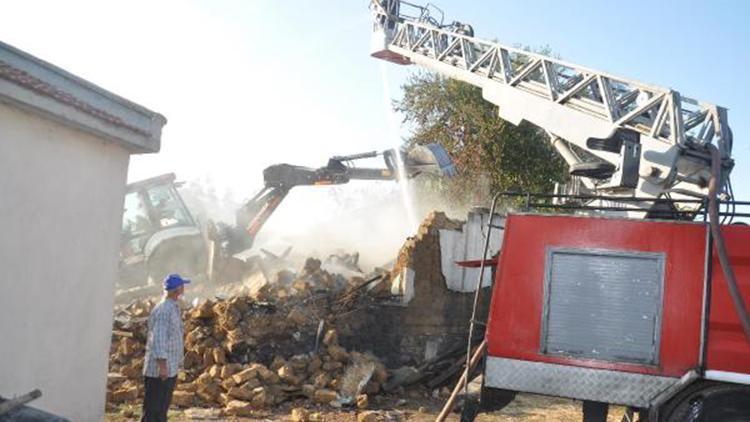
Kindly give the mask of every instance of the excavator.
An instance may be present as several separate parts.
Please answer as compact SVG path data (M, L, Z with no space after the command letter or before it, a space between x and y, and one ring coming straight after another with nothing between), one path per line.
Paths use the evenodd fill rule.
M750 319L746 305L750 300L750 227L731 223L735 217L750 217L735 210L750 203L735 200L731 183L733 137L726 108L682 95L676 90L626 78L474 36L472 25L445 21L441 10L398 0L371 0L372 24L371 56L402 66L415 65L481 89L483 98L498 107L499 117L513 124L528 122L546 132L550 143L569 165L570 182L551 193L497 192L489 209L492 214L501 199L518 195L526 206L501 215L502 225L489 218L474 300L464 374L438 420L445 420L459 391L465 394L461 421L471 421L486 403L500 408L510 403L518 392L569 398L582 401L584 422L605 422L610 403L628 408L623 420L676 421L750 421ZM477 367L483 376L479 407L469 397L467 380ZM499 255L491 260L487 253L492 230L503 232ZM481 288L485 267L492 265L495 276L488 293ZM472 349L473 333L482 325L485 341ZM481 317L477 305L489 293L489 310Z
M416 145L404 151L388 150L380 152L375 151L351 155L330 157L326 166L318 168L312 168L286 164L278 164L267 167L263 172L264 187L237 211L235 226L225 225L219 229L219 237L222 241L222 249L231 255L250 249L257 234L294 186L317 186L345 184L353 180L386 180L397 181L405 178L410 179L422 174L430 174L442 177L451 177L456 173L452 160L444 148L438 144L432 143L425 145ZM382 157L385 166L381 168L368 168L358 167L354 164L360 160L377 158Z
M251 249L257 234L294 187L301 186L343 185L352 180L385 180L396 181L413 178L425 173L448 178L456 174L453 162L444 148L438 144L414 145L401 151L394 149L331 157L324 167L314 168L278 163L263 170L264 186L237 211L235 224L211 223L202 228L179 194L174 174L166 174L130 184L127 189L121 239L119 274L120 287L140 286L150 279L152 284L171 272L179 272L193 278L204 278L211 274L234 273L243 271L229 268L246 267L245 260L233 257ZM357 161L383 158L384 166L379 168L358 167Z

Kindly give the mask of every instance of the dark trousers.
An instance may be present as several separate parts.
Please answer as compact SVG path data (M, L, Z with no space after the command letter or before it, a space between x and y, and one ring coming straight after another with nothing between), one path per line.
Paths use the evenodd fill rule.
M176 382L176 377L163 379L156 377L145 377L145 396L143 406L143 415L141 419L142 422L167 422L167 414L171 401Z

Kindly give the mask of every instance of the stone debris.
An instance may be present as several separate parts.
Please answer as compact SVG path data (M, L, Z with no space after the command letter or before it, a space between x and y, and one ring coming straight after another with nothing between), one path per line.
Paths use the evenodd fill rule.
M293 399L309 400L313 403L368 407L368 395L378 394L388 375L386 367L373 355L345 349L339 342L339 334L336 325L342 314L368 301L367 290L359 288L364 278L358 277L347 280L322 270L320 261L309 259L299 275L286 271L280 272L275 283L266 284L254 296L237 296L226 299L204 300L183 311L185 334L184 370L179 375L172 403L179 408L205 407L223 409L224 416L251 416L260 409L271 407ZM110 404L136 403L143 399L142 374L148 316L155 303L151 301L135 302L116 313L114 328L119 335L113 335L108 382L108 400ZM291 417L295 420L314 420L314 415L295 409ZM320 323L328 329L319 331Z
M366 411L358 414L357 419L358 422L377 422L380 420L378 412L372 411Z
M357 396L356 400L356 404L357 408L362 409L366 409L369 405L369 399L367 395L368 394L362 394Z
M376 365L376 363L371 360L366 356L353 352L351 358L351 362L348 366L342 378L340 390L341 394L341 400L343 404L350 404L355 401L363 391L372 378Z
M301 407L296 408L292 409L290 417L293 422L308 422L310 419L310 412L309 412L305 409Z
M224 409L224 414L231 416L253 416L255 408L254 408L253 404L244 401L238 400L230 400L226 405Z
M185 409L183 413L185 417L189 420L216 420L221 418L221 409L211 408L199 408L191 408Z
M201 408L222 409L222 416L239 417L257 415L259 411L295 400L291 420L321 420L320 414L306 411L299 405L347 407L359 409L358 420L384 420L389 415L366 410L381 399L378 395L402 392L411 385L422 383L434 390L452 381L460 369L466 349L462 332L456 348L436 340L435 350L426 358L425 346L413 340L431 336L442 341L445 310L453 303L462 303L458 293L447 292L441 272L439 230L460 227L460 223L449 219L441 212L429 214L414 237L408 238L400 250L393 269L365 275L357 268L358 254L330 256L325 262L309 257L298 273L286 269L262 276L264 281L253 288L251 293L231 294L195 302L184 310L185 340L184 370L180 372L173 400L175 406L185 409ZM155 300L140 300L116 309L110 357L110 372L107 383L108 405L139 404L143 397L142 374L148 319ZM408 306L404 306L393 286L409 269L416 273L415 286L422 289ZM380 359L387 359L396 370L391 373ZM347 269L337 273L326 271L331 266ZM422 324L424 317L438 322L428 325ZM394 338L381 335L390 329ZM376 350L377 356L363 350ZM390 327L399 326L397 334Z
M324 388L322 388L315 391L313 395L313 399L316 403L323 404L329 404L334 401L338 399L338 393L332 390Z

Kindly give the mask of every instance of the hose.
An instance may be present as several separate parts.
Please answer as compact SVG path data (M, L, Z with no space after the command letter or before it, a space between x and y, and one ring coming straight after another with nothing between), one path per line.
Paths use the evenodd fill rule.
M721 176L721 159L719 151L715 146L711 146L711 177L709 183L709 223L713 241L734 307L740 320L746 338L750 343L750 317L738 286L735 274L730 262L729 257L721 230L719 219L719 212L718 193Z

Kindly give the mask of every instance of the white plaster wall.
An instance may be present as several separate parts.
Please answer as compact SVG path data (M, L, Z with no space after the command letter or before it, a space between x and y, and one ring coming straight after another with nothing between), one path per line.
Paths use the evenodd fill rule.
M104 414L105 391L122 208L129 154L122 147L0 103L0 395L7 397L25 393L35 388L41 389L43 396L31 405L77 421L102 421Z
M456 262L482 259L489 216L489 212L481 212L473 211L468 214L467 221L460 230L439 230L439 236L441 255L441 267L448 289L460 292L475 292L480 273L480 268L468 268L460 267ZM490 238L489 248L487 256L489 260L500 251L504 230L500 228L493 228ZM481 287L487 287L491 285L492 270L485 267ZM492 225L503 228L505 219L497 214L493 216Z

